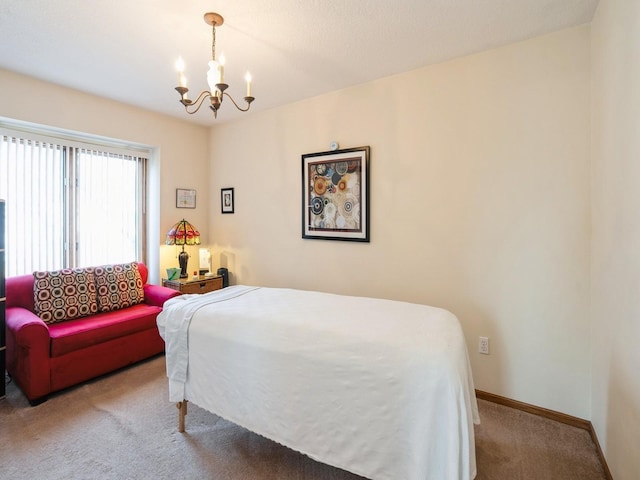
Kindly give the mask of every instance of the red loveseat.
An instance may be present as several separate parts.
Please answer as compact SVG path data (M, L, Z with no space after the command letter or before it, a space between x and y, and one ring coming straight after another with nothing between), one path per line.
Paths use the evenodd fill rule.
M36 274L18 276L6 279L6 369L33 406L46 400L49 393L60 390L163 352L164 343L158 332L156 318L166 300L180 294L175 290L146 283L148 278L148 270L143 263L129 264L135 268L139 297L135 301L140 302L124 308L112 305L108 311L85 310L81 318L66 320L59 315L57 319L48 318L42 313L43 307L38 294ZM107 286L102 285L102 289L107 293ZM93 273L88 277L94 282ZM41 316L50 322L45 324ZM95 292L92 300L96 302Z

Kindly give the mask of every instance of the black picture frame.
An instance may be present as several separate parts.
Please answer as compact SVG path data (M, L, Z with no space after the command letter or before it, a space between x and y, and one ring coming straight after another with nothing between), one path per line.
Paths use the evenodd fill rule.
M307 239L336 240L362 242L370 242L370 226L369 217L370 203L369 198L370 146L364 146L339 150L306 154L302 155L302 238Z
M234 188L221 188L221 214L234 214Z

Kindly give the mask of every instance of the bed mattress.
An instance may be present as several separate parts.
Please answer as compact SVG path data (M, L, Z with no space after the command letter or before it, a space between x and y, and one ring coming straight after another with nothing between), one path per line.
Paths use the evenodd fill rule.
M157 320L160 333L165 340L170 402L184 399L252 431L305 454L317 460L375 480L473 479L476 473L473 423L480 423L465 339L458 319L447 310L411 303L298 290L242 286L234 286L202 295L185 295L168 300Z

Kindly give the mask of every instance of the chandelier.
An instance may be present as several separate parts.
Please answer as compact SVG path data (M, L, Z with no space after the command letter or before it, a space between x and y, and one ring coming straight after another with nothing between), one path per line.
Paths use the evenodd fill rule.
M222 103L224 96L228 97L238 110L245 112L249 110L250 104L255 100L251 93L251 76L248 71L245 77L247 84L246 96L244 98L246 104L246 108L240 107L233 98L225 90L229 87L224 81L224 66L225 60L223 55L216 61L216 27L222 25L224 21L223 17L217 13L209 12L204 14L204 21L212 27L212 60L208 62L209 68L207 75L207 81L209 85L209 90L202 91L195 100L189 99L187 95L188 91L184 74L184 63L180 57L176 64L179 79L178 86L174 88L180 95L180 101L184 106L187 113L192 114L196 113L201 107L206 99L209 99L210 103L209 107L217 119L217 113Z

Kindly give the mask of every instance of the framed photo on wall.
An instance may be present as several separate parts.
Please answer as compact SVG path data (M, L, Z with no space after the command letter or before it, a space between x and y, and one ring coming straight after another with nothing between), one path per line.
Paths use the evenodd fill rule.
M234 188L222 188L221 191L221 213L226 214L228 213L233 214L234 212Z
M196 208L196 190L192 189L185 189L178 188L176 191L176 208Z
M315 239L369 242L369 166L370 146L361 147L302 155L302 238Z

